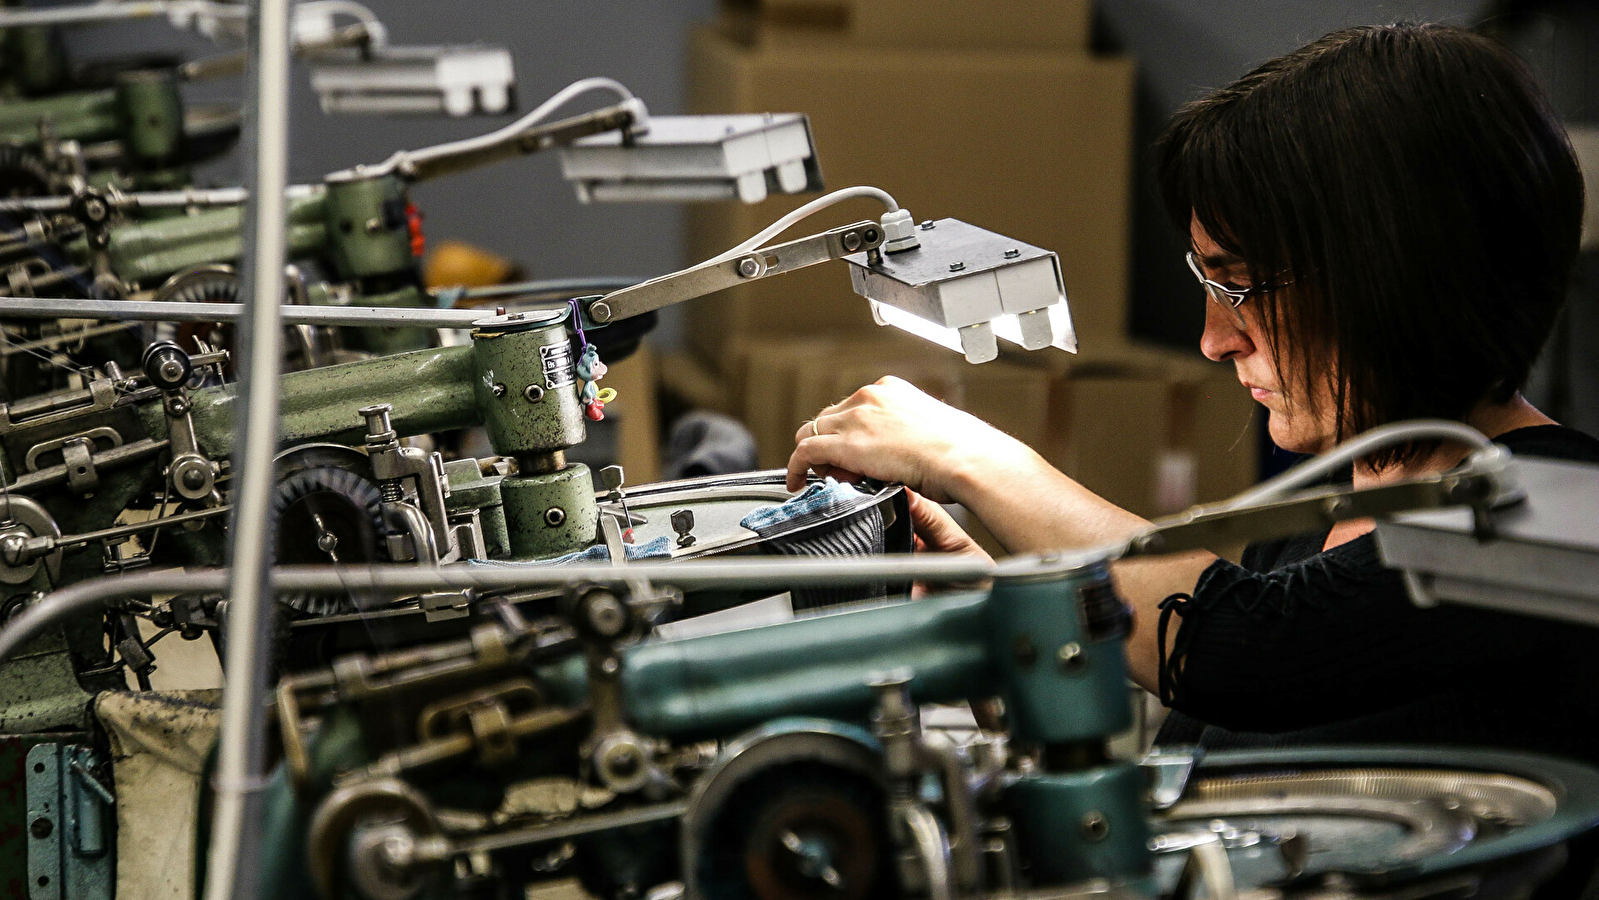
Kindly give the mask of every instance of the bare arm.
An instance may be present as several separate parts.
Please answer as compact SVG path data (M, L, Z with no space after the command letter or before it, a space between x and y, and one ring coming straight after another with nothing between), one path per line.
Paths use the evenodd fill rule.
M980 519L1009 553L1024 553L1100 546L1122 541L1148 526L1147 521L1103 499L1057 470L1027 446L970 415L943 404L900 379L886 378L826 410L796 434L797 447L789 463L790 488L801 484L807 469L845 479L861 476L900 482L938 502L958 502ZM1154 690L1158 679L1156 632L1160 602L1170 594L1191 592L1201 574L1217 557L1198 552L1117 563L1113 571L1119 589L1136 613L1128 654L1132 675L1145 689Z

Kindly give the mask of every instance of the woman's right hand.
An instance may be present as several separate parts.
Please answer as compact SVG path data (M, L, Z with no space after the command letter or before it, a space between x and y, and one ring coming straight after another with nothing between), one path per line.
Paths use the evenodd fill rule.
M941 402L903 380L890 376L860 389L843 401L823 409L813 422L805 422L796 433L796 448L789 461L787 483L790 490L802 489L808 471L849 481L864 477L902 484L936 502L959 502L958 485L961 480L977 473L976 468L1030 455L1030 451L1018 441L969 414Z

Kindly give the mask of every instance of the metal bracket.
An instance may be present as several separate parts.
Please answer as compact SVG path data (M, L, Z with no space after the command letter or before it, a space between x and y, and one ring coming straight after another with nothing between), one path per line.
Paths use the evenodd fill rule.
M34 746L26 756L28 856L27 896L35 900L112 900L115 882L114 826L115 797L92 773L100 761L92 749L74 744L45 743Z
M592 321L602 324L636 316L751 281L837 259L859 252L876 250L884 241L883 228L876 221L864 220L829 231L697 266L616 291L588 302L584 311Z

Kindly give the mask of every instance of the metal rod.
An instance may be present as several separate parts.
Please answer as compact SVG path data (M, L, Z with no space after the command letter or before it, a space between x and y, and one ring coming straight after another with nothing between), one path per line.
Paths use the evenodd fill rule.
M288 169L290 0L260 0L249 23L253 128L249 129L254 151L244 218L244 261L241 283L248 315L242 322L239 392L241 439L232 461L235 483L229 553L233 573L227 631L227 658L213 820L204 897L208 900L252 900L257 897L260 829L246 826L265 772L265 714L273 605L271 504L278 423L283 321L281 299L285 294L285 267L288 259L286 186Z
M223 506L149 519L141 522L73 535L64 536L56 540L56 546L63 548L128 536L159 528L181 525L188 522L205 520L231 511L231 507Z
M181 322L242 322L248 314L244 303L195 303L191 302L0 297L0 318L65 318ZM282 305L280 314L282 325L408 326L459 329L470 329L475 322L492 315L492 310L465 308L456 309L310 306Z
M910 579L939 582L969 582L991 577L1039 577L1066 572L1105 559L1102 550L1062 555L1015 557L998 564L978 556L939 554L854 559L754 560L742 559L580 564L553 566L493 564L432 567L403 564L348 566L290 566L274 568L272 582L275 592L353 592L402 596L426 591L499 590L587 582L623 584L640 580L686 588L709 587L805 587ZM0 662L33 635L66 618L96 609L117 598L145 595L227 591L235 581L229 568L147 571L85 581L57 590L31 605L0 632Z

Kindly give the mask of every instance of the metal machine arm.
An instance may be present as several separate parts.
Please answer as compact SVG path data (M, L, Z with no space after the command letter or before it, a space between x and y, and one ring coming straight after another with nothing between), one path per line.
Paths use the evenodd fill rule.
M1279 502L1236 508L1225 506L1201 506L1165 520L1129 542L1122 558L1216 548L1249 540L1262 540L1312 531L1343 521L1397 513L1464 505L1472 508L1478 537L1491 535L1490 508L1520 499L1510 468L1510 452L1501 447L1491 446L1474 452L1460 468L1441 474L1363 489L1333 488L1295 496Z
M837 259L859 252L876 250L883 244L884 232L880 224L868 219L818 234L733 256L715 259L697 266L616 291L588 302L584 310L590 320L602 324L632 317L703 296L743 283Z

